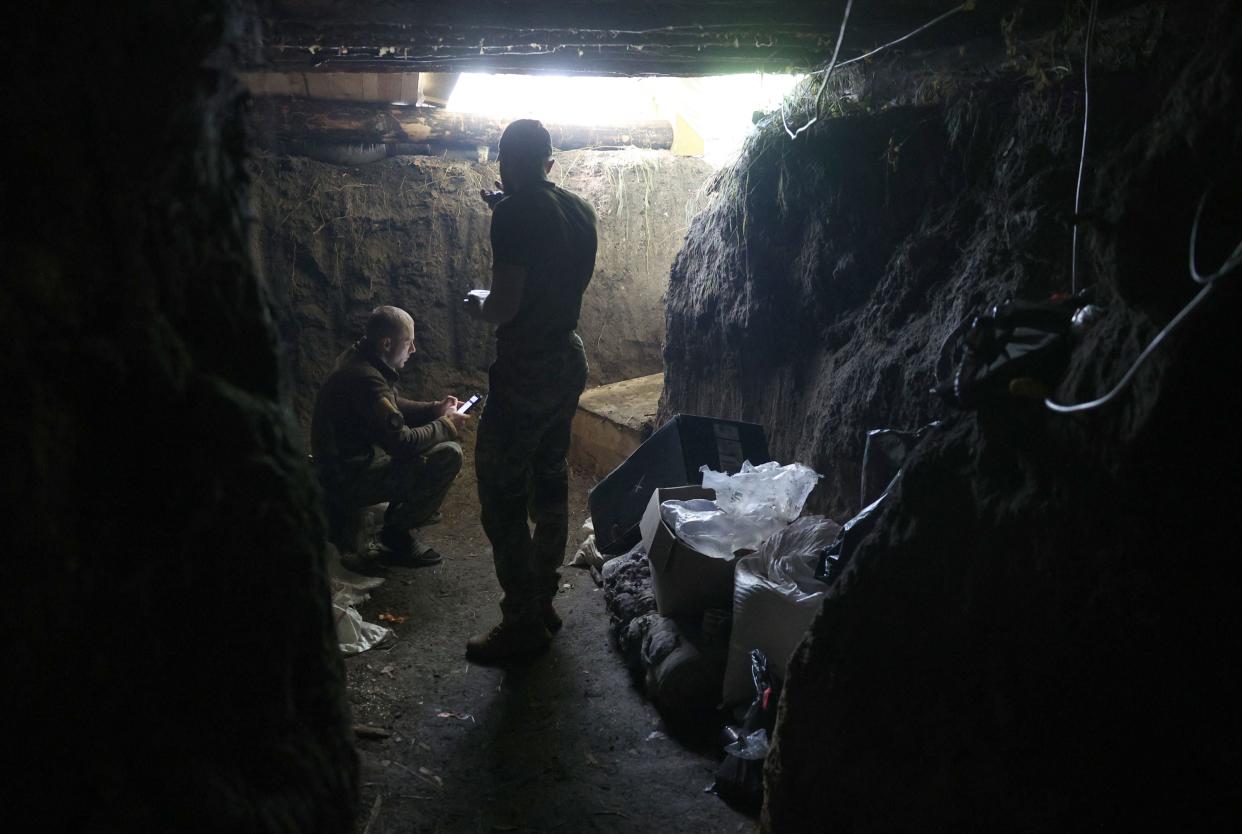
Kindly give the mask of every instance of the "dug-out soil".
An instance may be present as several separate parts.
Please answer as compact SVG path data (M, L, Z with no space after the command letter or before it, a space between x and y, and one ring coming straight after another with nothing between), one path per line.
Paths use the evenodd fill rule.
M449 392L464 397L483 389L493 352L492 330L462 314L459 301L469 289L490 285L490 212L478 195L499 177L497 165L431 157L396 157L365 166L343 167L299 157L259 155L251 161L254 217L251 244L270 291L294 410L305 431L316 391L342 349L360 336L368 311L380 304L394 304L410 311L417 321L418 352L403 374L407 396L433 400ZM702 187L712 169L701 160L648 150L629 149L618 151L580 150L557 154L550 178L592 203L599 220L599 247L594 278L585 296L578 330L586 345L594 385L661 372L665 325L664 298L671 263L701 200Z

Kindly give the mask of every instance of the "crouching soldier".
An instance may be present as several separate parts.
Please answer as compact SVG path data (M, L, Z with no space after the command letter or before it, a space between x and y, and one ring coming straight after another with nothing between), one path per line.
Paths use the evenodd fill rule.
M371 505L389 502L380 539L383 549L379 558L388 565L419 566L438 563L442 556L417 541L416 530L432 521L461 465L463 452L455 439L469 416L456 413L458 401L450 396L438 402L422 403L404 399L397 392L398 373L415 350L414 320L407 312L390 305L374 309L366 324L365 337L344 352L318 394L312 418L311 443L316 468L329 502L329 515L354 512Z

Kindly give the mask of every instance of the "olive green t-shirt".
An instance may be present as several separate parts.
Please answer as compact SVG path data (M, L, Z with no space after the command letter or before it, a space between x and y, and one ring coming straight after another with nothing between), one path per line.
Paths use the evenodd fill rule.
M581 198L545 180L503 199L494 209L491 227L491 239L494 264L524 267L527 271L520 307L514 318L497 328L498 355L540 351L556 345L571 334L577 326L583 295L592 277L597 249L596 215L590 204Z

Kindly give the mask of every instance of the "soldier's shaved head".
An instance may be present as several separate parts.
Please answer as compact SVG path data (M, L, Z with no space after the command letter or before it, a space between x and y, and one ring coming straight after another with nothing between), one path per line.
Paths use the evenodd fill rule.
M368 340L376 344L385 337L395 339L401 338L408 332L412 333L414 328L414 321L408 313L400 308L389 305L382 305L373 309L368 318L365 329L365 334Z
M532 119L519 119L512 122L505 128L499 141L499 160L515 161L526 164L541 165L552 157L552 147L550 133L540 121Z
M507 194L513 193L539 180L545 179L552 166L552 146L549 132L540 121L530 119L520 119L508 124L499 141L499 153L498 160L503 188Z
M381 359L394 369L400 369L415 350L414 341L414 319L405 311L392 305L383 305L373 309L367 321L365 331L366 340L373 346Z

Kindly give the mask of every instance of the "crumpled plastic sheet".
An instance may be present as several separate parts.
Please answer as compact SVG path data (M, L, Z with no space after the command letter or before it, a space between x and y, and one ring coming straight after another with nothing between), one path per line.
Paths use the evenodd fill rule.
M734 556L735 551L755 549L761 542L781 528L784 522L768 517L732 515L718 506L716 502L708 499L692 499L684 501L666 501L661 504L662 519L680 540L697 551L713 558L728 560Z
M765 577L786 596L809 595L826 590L826 586L816 576L816 569L821 551L831 545L841 530L841 525L831 519L821 516L808 516L796 520L764 542L757 555L761 557Z
M802 464L794 463L783 466L775 462L752 466L747 460L738 474L730 475L701 467L704 488L715 490L716 500L665 501L661 505L662 518L678 538L697 551L713 558L731 559L737 551L752 551L799 516L807 498L821 476Z
M705 466L699 468L703 474L702 487L715 491L717 504L726 512L736 515L757 515L776 518L787 523L798 517L807 498L822 476L803 464L793 463L783 466L774 461L754 466L746 460L737 474L718 473Z

